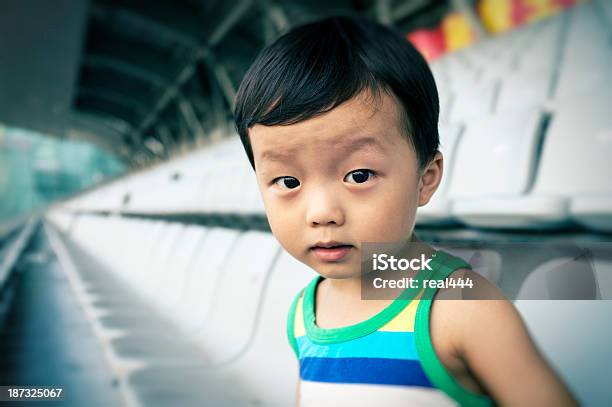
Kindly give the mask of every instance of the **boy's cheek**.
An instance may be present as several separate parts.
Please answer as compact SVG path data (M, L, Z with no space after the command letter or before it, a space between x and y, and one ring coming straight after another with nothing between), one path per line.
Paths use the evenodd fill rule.
M270 223L271 228L273 227L272 223L276 224L279 223L282 219L280 206L276 203L274 203L272 199L268 199L269 198L264 195L262 198L264 206L265 213L269 223ZM272 228L273 233L275 230L273 229Z
M267 217L269 221L273 217L278 213L278 209L276 209L274 204L271 199L269 191L264 191L260 185L260 196L262 200L264 206L264 210Z
M277 226L273 226L271 222L272 232L277 241L282 248L293 257L299 261L308 265L306 255L307 255L306 251L307 247L306 247L305 243L300 242L296 237L296 233L288 233L288 231L282 228L279 229Z
M371 234L372 241L399 241L411 234L415 222L418 203L416 198L410 195L409 191L402 191L402 193L384 200L380 205L372 206L378 210L369 212L370 216L367 221L369 225L367 233Z
M299 245L301 244L298 239L302 234L292 222L292 217L288 214L284 213L284 217L280 212L280 208L272 204L265 206L268 221L272 233L284 249L295 256Z

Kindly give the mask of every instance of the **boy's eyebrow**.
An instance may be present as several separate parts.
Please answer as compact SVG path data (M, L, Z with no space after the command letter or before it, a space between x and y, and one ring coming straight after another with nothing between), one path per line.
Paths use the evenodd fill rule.
M386 150L380 142L378 138L370 136L364 137L343 139L330 143L332 148L340 150L343 157L351 153L361 150L371 150L380 152L384 154ZM261 157L262 161L276 161L285 162L290 160L295 157L295 152L299 150L299 148L293 148L285 151L276 151L272 150L264 151Z

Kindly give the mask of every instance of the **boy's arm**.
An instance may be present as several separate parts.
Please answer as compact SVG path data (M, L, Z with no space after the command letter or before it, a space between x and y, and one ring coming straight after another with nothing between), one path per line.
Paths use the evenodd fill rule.
M527 329L517 310L511 302L504 298L500 290L472 270L462 270L465 277L470 277L489 293L485 298L501 298L493 300L469 300L452 301L458 308L451 313L460 320L462 327L457 330L459 339L457 349L459 354L496 402L501 405L536 406L578 406L577 402L565 385L542 357L528 333Z
M298 407L299 407L300 403L300 377L298 374L297 384L296 397L296 401L295 405Z

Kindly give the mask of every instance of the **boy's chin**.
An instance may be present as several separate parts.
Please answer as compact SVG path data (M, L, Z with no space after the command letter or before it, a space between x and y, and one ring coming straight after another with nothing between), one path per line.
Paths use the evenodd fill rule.
M336 267L330 266L332 267L319 267L316 271L321 275L326 278L333 279L343 279L356 278L360 278L361 274L360 270L354 271L356 270L351 270L345 269L341 267Z

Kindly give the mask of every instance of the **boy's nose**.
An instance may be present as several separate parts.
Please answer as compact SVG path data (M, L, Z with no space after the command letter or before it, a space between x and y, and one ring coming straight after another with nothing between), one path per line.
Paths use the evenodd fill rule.
M339 226L343 224L345 220L344 212L337 197L332 191L321 189L317 191L312 191L308 204L306 218L307 223L311 226L322 225L335 224Z

